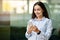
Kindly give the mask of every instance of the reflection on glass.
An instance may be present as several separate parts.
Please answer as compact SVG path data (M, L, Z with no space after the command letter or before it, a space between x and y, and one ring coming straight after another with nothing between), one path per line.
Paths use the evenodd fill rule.
M33 6L36 1L37 3L37 0L30 0L29 3L29 14L33 13L32 12Z
M2 4L3 10L3 12L6 12L15 13L16 10L16 13L20 13L18 14L23 13L27 12L27 1L23 1L19 0L21 1L15 0L17 1L11 1L13 0L8 1L4 0L6 1L3 0Z

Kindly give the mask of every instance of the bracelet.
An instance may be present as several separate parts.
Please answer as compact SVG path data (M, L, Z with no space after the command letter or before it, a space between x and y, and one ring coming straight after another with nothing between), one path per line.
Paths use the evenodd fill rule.
M37 34L39 35L41 32L40 30Z

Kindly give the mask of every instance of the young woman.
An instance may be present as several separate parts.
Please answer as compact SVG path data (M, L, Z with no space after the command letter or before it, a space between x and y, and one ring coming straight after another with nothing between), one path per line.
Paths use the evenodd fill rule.
M51 19L49 19L48 13L43 3L41 2L36 2L33 7L33 9L32 18L28 21L27 30L25 34L26 38L29 40L48 40L50 38L52 30L52 23Z

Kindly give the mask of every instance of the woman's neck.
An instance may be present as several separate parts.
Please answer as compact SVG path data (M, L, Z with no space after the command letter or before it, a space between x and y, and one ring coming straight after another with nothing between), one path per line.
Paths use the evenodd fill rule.
M37 17L37 20L42 20L43 16L39 17Z

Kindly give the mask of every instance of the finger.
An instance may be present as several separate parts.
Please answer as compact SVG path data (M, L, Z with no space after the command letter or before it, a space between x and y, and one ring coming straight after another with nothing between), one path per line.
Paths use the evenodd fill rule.
M34 28L37 26L33 25Z

